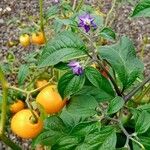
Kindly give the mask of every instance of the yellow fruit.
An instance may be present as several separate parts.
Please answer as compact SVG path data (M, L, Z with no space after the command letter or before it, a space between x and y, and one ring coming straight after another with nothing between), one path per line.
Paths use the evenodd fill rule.
M32 118L32 114L30 110L28 109L24 109L20 111L14 115L11 121L11 130L17 135L22 138L28 139L36 137L42 130L43 128L43 120L42 122L38 116L37 114L38 120L38 122L37 123L33 123L31 119Z
M30 38L28 34L22 34L19 38L20 43L22 46L27 47L30 43Z
M36 83L36 88L40 88L46 85L47 84L48 84L47 80L37 80Z
M31 40L33 44L36 44L41 45L45 43L45 39L44 34L43 32L38 32L36 33L32 33L32 35Z
M17 100L17 101L10 105L10 110L13 114L16 113L25 108L25 106L24 102L20 101L22 100Z
M42 105L45 110L48 114L51 114L59 112L64 106L66 104L66 100L62 100L62 99L59 93L57 92L56 85L51 85L49 86L48 86L41 91L37 96L36 101L37 102Z

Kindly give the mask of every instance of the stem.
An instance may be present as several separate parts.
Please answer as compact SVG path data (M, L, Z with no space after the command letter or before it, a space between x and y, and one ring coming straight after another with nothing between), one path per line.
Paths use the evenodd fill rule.
M84 2L84 0L81 0L79 4L76 9L76 12L78 12L82 6Z
M43 33L43 34L46 42L46 38L44 29L44 25L43 20L44 20L43 13L43 0L39 0L39 4L40 12L40 28Z
M130 90L129 94L127 94L124 98L124 99L126 102L132 98L132 96L136 94L146 83L150 81L150 76L148 77L138 86L131 91Z
M121 92L117 85L115 81L111 75L107 70L103 64L102 64L100 60L97 60L97 62L106 73L108 76L113 85L115 90L118 95L118 96L122 96Z
M34 112L32 106L29 101L30 95L30 93L28 93L25 101L27 105L31 112L34 119L34 123L37 123L38 122L38 118Z
M1 134L0 138L4 143L10 147L12 148L10 149L17 150L21 150L21 148L7 137L8 136L2 135Z
M8 88L8 84L5 78L1 67L0 68L0 79L2 86L3 93L2 94L2 103L1 114L0 129L0 139L6 144L13 149L17 150L21 150L21 148L10 140L9 138L4 135L5 127L6 120L7 110L7 100Z
M73 3L73 5L72 8L74 12L77 2L77 0L74 0Z
M9 86L8 88L13 90L21 92L27 94L28 91L24 90L21 89L13 86Z
M105 71L113 85L115 90L118 95L118 96L122 96L121 92L112 76L111 75L107 70L103 64L102 62L104 61L98 56L96 52L97 52L97 48L93 41L90 39L93 39L89 37L87 33L82 32L82 30L79 30L82 34L90 43L91 47L93 47L94 51L93 49L93 54L92 55L87 52L87 55L92 59L95 61L97 61L97 62L104 71Z
M114 9L115 8L116 0L113 0L111 9L110 10L107 15L105 22L105 28L108 24L108 20L110 19L110 16Z
M140 142L135 139L131 137L130 138L130 139L139 145L142 149L143 150L145 150L145 148Z
M138 144L142 149L143 150L145 150L144 146L138 141L131 136L135 136L133 135L128 133L122 124L120 120L113 118L108 117L106 116L105 118L112 121L117 122L120 128L127 138L126 140L125 147L127 146L130 150L129 145L129 140L131 140Z
M0 135L3 135L5 128L6 119L7 111L7 97L8 89L8 85L7 81L6 81L2 70L0 66L0 79L2 86L3 93L2 94L2 100L1 115L0 130Z
M38 88L31 91L30 92L30 93L34 93L42 89L51 84L51 82L54 78L53 76L49 81L48 83L43 86Z

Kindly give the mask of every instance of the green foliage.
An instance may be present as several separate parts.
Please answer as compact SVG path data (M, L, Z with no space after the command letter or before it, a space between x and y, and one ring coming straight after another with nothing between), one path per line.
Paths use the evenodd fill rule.
M149 150L150 148L150 144L149 140L150 142L150 137L148 136L138 136L141 142L144 146L146 149L147 150Z
M18 76L18 83L20 86L24 84L25 79L26 79L29 72L29 66L25 64L23 65L21 65L19 69Z
M114 31L110 28L104 27L106 28L103 28L100 32L100 36L106 39L111 40L115 40L116 39L116 35Z
M111 8L108 16L99 11L101 6L86 5L83 0L75 2L73 7L71 1L62 0L59 4L53 5L44 12L40 12L40 22L37 20L37 31L39 26L46 31L50 29L55 38L48 40L52 38L47 37L46 44L39 45L35 51L25 56L23 59L24 64L20 65L18 73L14 71L18 69L12 67L15 63L15 58L12 52L8 52L9 55L6 56L6 61L2 66L2 70L8 75L16 73L18 81L18 85L21 89L10 87L8 89L9 96L8 101L16 99L20 99L28 101L27 106L37 111L40 117L44 122L44 126L42 131L32 142L33 150L37 144L46 145L46 149L57 150L128 150L127 149L139 150L143 149L150 150L150 105L148 100L145 105L141 105L143 96L149 92L149 86L143 82L138 85L141 76L143 72L143 64L138 58L132 41L128 37L124 36L119 39L120 35L117 38L117 33L110 27L105 26L111 17L115 16L113 9L118 7ZM42 105L36 104L34 100L40 91L34 89L35 81L40 79L48 80L57 85L58 91L63 100L67 100L66 104L62 110L54 114L47 115ZM141 0L135 8L131 17L150 17L150 0ZM136 1L130 0L117 0L110 6L115 6L120 5L116 2L129 2L135 5ZM36 28L28 28L25 30L28 34ZM80 69L84 71L80 74L75 73L75 69ZM105 77L103 67L110 73ZM2 103L2 92L0 89L0 107ZM68 64L71 61L76 62L71 68ZM138 89L133 87L138 87L139 85L142 90L138 93ZM51 25L45 29L43 25ZM84 15L82 20L79 16ZM84 24L81 29L80 24ZM85 29L89 28L88 33ZM7 120L10 121L10 115ZM138 95L142 95L139 99ZM88 12L90 16L86 15ZM43 13L44 18L41 17ZM118 42L115 44L111 43Z
M150 120L150 113L149 113L146 111L142 111L142 112L139 116L136 123L135 130L138 134L141 134L145 132L149 129L150 125L149 118Z
M86 149L90 150L101 149L101 150L106 149L114 150L115 149L116 141L116 136L115 131L113 127L109 126L102 128L101 127L100 123L96 121L88 120L81 121L76 124L71 124L70 128L68 128L68 125L64 123L65 121L65 116L62 120L60 117L56 116L51 116L46 119L44 129L42 133L34 140L34 142L33 146L37 144L39 144L50 145L52 150L56 149L67 150L65 149L70 150L74 149L79 150L83 149L82 150ZM72 118L68 119L71 120L71 119Z
M150 0L141 0L137 5L134 10L131 16L132 17L150 17Z
M57 5L55 5L50 7L49 7L47 11L45 13L45 19L49 20L50 19L53 17L54 17L54 15L58 13L59 9Z
M61 95L64 99L64 97L69 97L77 92L83 87L85 80L85 78L84 74L80 76L74 75L70 72L68 72L64 74L61 78L58 83L58 90Z
M135 49L131 40L128 38L124 36L125 37L122 37L120 41L116 44L108 46L104 46L99 48L100 57L107 60L112 66L114 70L115 70L118 75L118 77L120 80L123 86L123 89L130 87L130 86L142 72L143 70L143 65L140 60L136 57L135 50Z
M39 67L43 67L55 65L62 61L66 61L80 57L86 54L86 48L83 42L77 35L73 33L68 31L63 31L65 32L61 33L45 46L42 53L39 63Z
M92 116L96 114L96 108L98 107L98 103L95 99L95 98L89 95L78 95L80 96L76 96L72 97L68 105L67 106L67 111L74 115L80 116L83 117L88 117Z
M123 107L124 103L124 102L123 98L120 97L116 97L112 100L111 101L109 105L108 111L107 112L108 114L112 114L117 112Z
M77 93L77 94L82 95L90 95L94 97L98 102L109 101L113 99L114 95L114 93L109 92L111 91L106 91L102 89L104 88L97 88L93 86L83 86L83 88L78 92Z
M109 94L114 95L114 92L110 83L106 78L102 76L98 70L93 67L86 67L85 72L87 79L96 87L103 90L107 93L111 93Z

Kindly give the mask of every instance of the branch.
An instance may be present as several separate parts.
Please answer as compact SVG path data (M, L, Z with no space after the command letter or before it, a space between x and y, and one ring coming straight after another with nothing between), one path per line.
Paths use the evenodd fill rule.
M40 12L40 28L43 33L45 41L46 41L46 38L44 29L44 25L43 20L44 20L43 15L43 0L39 0L39 4Z
M116 0L113 0L111 9L110 10L107 15L105 22L105 28L107 26L108 22L108 21L110 18L110 16L114 9L115 8Z
M17 150L22 150L19 146L12 141L6 136L5 135L1 135L0 138L4 143L10 147L12 148L10 149Z
M125 102L129 101L132 97L134 95L148 82L150 81L150 76L148 77L141 83L140 84L139 86L138 86L132 90L125 96L124 97Z
M3 90L2 97L2 102L1 113L0 128L0 135L2 135L4 133L6 120L7 110L7 99L8 89L8 85L7 80L6 82L1 66L0 68L0 81L2 85L2 92Z
M98 56L96 52L97 52L97 48L93 41L92 40L87 33L82 32L82 30L79 30L84 37L90 42L91 47L93 47L93 54L92 55L88 53L88 56L92 59L96 61L97 61L97 62L104 71L105 71L113 85L116 92L118 96L122 96L121 92L112 76L111 75L107 70L103 64L102 62L103 60Z
M77 4L77 0L74 0L73 3L72 9L75 10L76 4Z

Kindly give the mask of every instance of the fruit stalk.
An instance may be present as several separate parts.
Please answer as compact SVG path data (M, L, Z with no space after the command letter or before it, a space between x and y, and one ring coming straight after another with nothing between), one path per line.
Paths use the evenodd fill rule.
M107 15L106 19L105 20L105 28L108 24L108 20L110 19L111 15L114 10L116 4L116 0L113 0L111 9L110 10Z
M6 115L7 111L6 113L7 107L7 98L8 88L7 84L8 86L7 80L6 82L1 66L0 69L0 79L2 87L2 92L3 90L2 95L2 104L1 111L2 109L1 115L0 130L0 135L3 135L4 133L5 126L6 120Z
M76 12L78 12L81 8L84 2L84 0L81 0L79 4L76 9Z
M40 28L43 33L45 41L46 41L46 38L44 29L44 25L43 20L44 20L43 13L43 0L39 0L39 4L40 12Z
M75 10L76 4L77 4L77 0L74 0L73 3L72 9Z

